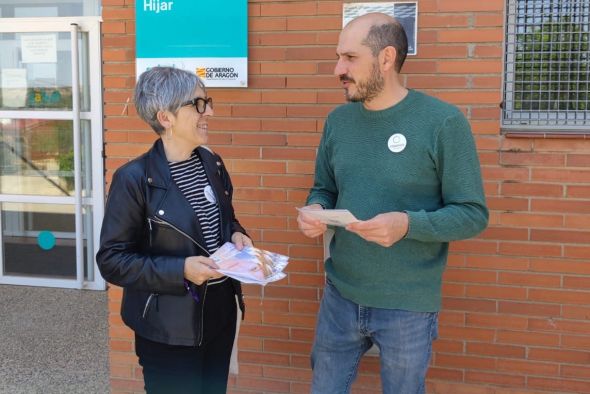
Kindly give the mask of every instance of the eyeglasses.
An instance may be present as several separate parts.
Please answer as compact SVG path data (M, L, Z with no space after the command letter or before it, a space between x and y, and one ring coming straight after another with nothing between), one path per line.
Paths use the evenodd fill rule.
M213 108L213 101L211 97L201 98L203 97L197 97L185 102L180 106L186 106L190 105L194 106L197 111L199 114L203 114L206 110L207 104L212 110Z

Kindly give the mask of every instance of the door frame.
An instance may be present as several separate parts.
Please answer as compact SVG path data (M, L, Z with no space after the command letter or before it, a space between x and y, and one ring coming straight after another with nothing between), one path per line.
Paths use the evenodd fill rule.
M71 197L0 194L0 203L10 202L75 205L77 272L77 279L60 279L19 276L5 276L0 269L0 284L5 284L102 290L106 289L106 283L100 274L96 263L95 254L99 244L100 228L104 212L104 191L103 112L101 58L101 17L92 16L88 17L12 18L0 18L0 33L32 33L65 32L73 35L76 31L88 34L88 60L90 111L76 111L76 104L68 111L38 110L31 109L21 110L0 111L0 118L17 119L34 119L71 120L75 125L77 119L90 121L90 139L92 158L90 163L92 174L92 190L91 197L81 196L79 168L80 160L76 159L76 197ZM81 206L90 206L92 210L92 236L87 239L87 243L92 243L92 258L93 274L91 280L86 280L80 260L83 232L81 212ZM0 241L0 264L3 257L2 248L3 243ZM74 135L80 135L80 130L73 127ZM77 57L76 50L72 50L72 58ZM72 79L73 91L77 83ZM71 40L74 47L77 40ZM72 73L76 74L73 68Z

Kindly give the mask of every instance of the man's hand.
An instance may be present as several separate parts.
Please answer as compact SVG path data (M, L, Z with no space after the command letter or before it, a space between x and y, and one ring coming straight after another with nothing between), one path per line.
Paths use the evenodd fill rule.
M246 246L253 246L252 240L247 236L244 234L240 232L234 232L231 237L231 241L235 246L237 250L241 250Z
M327 229L327 225L324 223L307 215L303 212L299 210L297 221L300 231L306 236L310 238L316 237L324 233ZM320 210L324 208L319 204L312 204L308 206L307 205L306 209Z
M212 259L202 256L190 256L185 259L184 272L184 278L198 285L200 285L210 279L220 278L224 275L215 270L219 268Z
M357 234L362 238L370 242L373 242L385 247L389 247L397 242L405 236L408 230L409 221L408 216L405 212L390 212L377 215L369 220L352 223L346 226L347 230Z

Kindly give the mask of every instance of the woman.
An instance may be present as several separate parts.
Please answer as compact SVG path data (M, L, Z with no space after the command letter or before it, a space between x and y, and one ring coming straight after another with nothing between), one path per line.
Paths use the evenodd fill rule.
M138 80L135 92L135 104L138 114L160 136L149 151L118 169L113 176L101 231L101 245L97 257L100 272L107 281L124 288L121 312L123 320L135 333L136 353L143 368L146 393L225 393L237 315L236 296L243 312L243 304L240 283L218 273L216 264L208 256L229 240L239 249L253 244L235 216L232 204L232 184L220 157L204 146L208 139L207 124L209 116L213 115L212 101L200 79L190 72L168 67L155 67L143 73Z

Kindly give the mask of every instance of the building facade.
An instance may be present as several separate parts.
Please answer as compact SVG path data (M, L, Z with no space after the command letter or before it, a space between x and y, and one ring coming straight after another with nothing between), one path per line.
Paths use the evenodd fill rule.
M443 310L428 377L428 393L482 393L489 394L590 393L590 79L590 0L418 0L416 55L408 57L402 73L403 84L457 105L469 119L478 148L490 214L490 227L475 239L452 243L443 288ZM334 70L336 45L343 18L342 0L248 0L248 88L209 88L215 103L215 117L209 121L210 146L223 157L234 182L237 213L258 246L291 256L287 278L264 288L245 285L247 312L240 331L240 374L230 378L230 393L308 393L311 375L309 356L324 278L322 266L324 251L321 241L306 239L297 229L295 208L303 205L313 180L314 160L326 114L344 101ZM43 245L42 225L28 227L26 219L69 211L70 228L52 231L57 245L75 242L79 264L67 280L82 287L101 288L100 278L88 280L89 233L78 229L97 228L98 216L84 226L87 211L102 214L103 188L107 191L114 169L147 150L157 136L137 117L132 100L135 77L135 2L131 0L103 0L99 10L97 2L78 1L75 16L102 17L98 61L92 53L92 24L76 23L88 39L80 39L80 45L93 60L80 69L82 85L92 86L102 75L102 105L95 111L81 99L77 113L66 91L36 81L24 97L10 96L20 107L1 106L2 142L13 158L2 157L2 179L25 179L24 175L37 174L37 186L12 192L0 187L2 209L3 283L10 283L11 270L23 269L10 264L9 242ZM141 393L144 384L133 348L133 336L119 318L121 289L109 286L111 388L113 393ZM8 27L10 18L39 16L1 6L0 44L19 49L12 64L2 55L1 69L27 68L27 73L44 73L18 57L28 40L15 37L24 27ZM363 359L354 393L380 393L378 358L370 354ZM60 167L60 157L85 143L93 148L82 152L78 169L99 166L90 187L83 171ZM48 123L54 133L68 134L80 122L80 145L63 137L51 150L34 135L45 135ZM57 48L65 48L72 31L57 29ZM81 96L94 104L101 93L81 87ZM1 85L19 87L23 72L11 71L13 76ZM54 90L67 104L51 108ZM36 165L55 186L19 156ZM56 6L58 14L43 19L54 22L64 6ZM102 160L87 161L99 157L104 142L104 178ZM102 122L97 130L92 122L97 113ZM66 177L81 173L69 187ZM195 14L195 32L199 31L199 16ZM40 183L51 185L41 191Z

